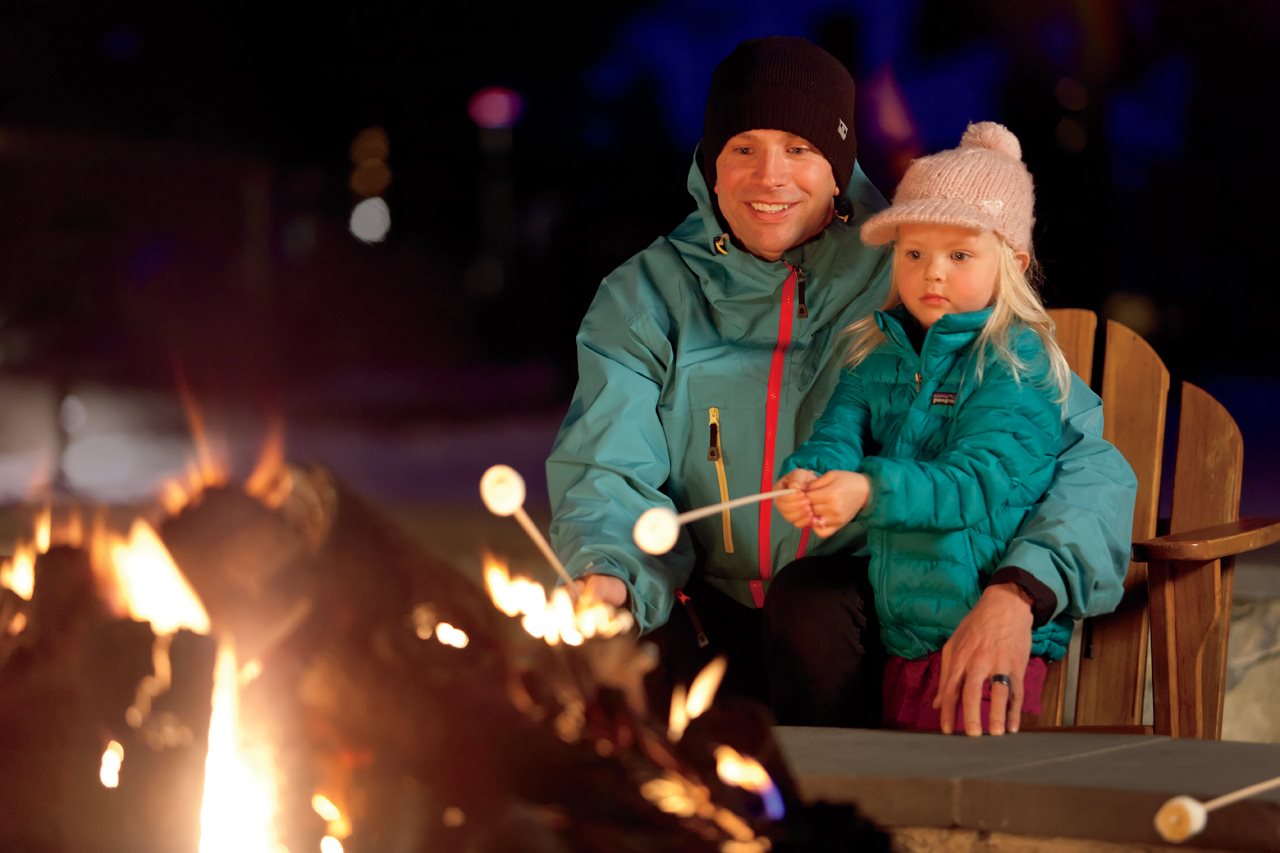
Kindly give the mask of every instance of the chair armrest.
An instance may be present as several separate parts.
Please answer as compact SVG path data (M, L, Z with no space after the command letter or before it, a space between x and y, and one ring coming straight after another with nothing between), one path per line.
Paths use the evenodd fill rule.
M1234 522L1168 535L1145 541L1132 543L1132 558L1138 562L1165 561L1193 561L1202 562L1250 552L1280 541L1280 518L1246 518Z

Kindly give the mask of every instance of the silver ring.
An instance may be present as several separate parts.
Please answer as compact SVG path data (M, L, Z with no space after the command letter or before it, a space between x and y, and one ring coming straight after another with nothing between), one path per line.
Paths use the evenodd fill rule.
M1011 679L1009 675L1003 674L992 674L989 679L992 685L1001 684L1011 688Z

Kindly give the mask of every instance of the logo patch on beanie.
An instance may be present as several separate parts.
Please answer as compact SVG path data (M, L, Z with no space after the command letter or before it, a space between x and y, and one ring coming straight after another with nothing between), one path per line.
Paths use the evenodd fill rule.
M842 140L847 139L848 127L844 121L841 118L838 122L837 132Z

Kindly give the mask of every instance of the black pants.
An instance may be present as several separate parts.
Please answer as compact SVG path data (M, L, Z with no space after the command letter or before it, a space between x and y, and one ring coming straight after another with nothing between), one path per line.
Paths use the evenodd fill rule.
M747 697L770 706L778 724L855 727L877 727L881 717L881 688L885 658L867 574L867 559L844 556L811 556L790 563L775 575L762 609L746 607L701 582L695 575L684 591L688 600L676 602L669 622L644 638L658 645L660 663L648 682L651 713L665 719L672 687L678 683L688 686L700 670L718 655L728 656L728 666L719 694Z

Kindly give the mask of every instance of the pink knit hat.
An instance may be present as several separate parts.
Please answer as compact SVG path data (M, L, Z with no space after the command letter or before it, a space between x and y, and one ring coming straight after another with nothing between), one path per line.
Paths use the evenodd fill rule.
M1032 178L1022 161L1020 142L1007 128L993 121L969 124L958 147L912 161L898 187L891 207L868 219L861 228L861 237L867 245L881 245L894 239L898 225L905 223L929 223L961 226L994 231L1016 250L1030 251L1033 218L1034 192Z

